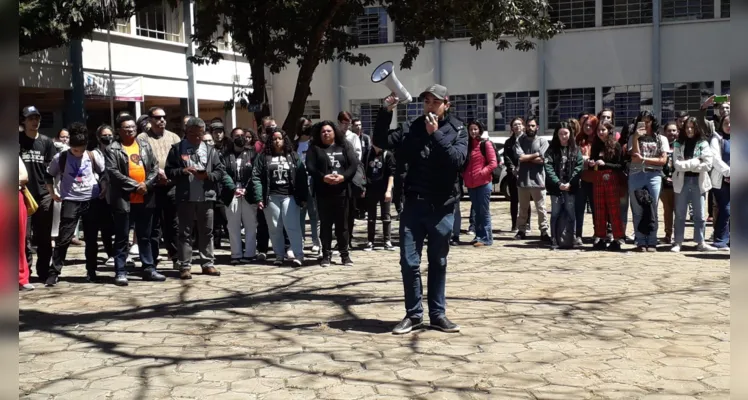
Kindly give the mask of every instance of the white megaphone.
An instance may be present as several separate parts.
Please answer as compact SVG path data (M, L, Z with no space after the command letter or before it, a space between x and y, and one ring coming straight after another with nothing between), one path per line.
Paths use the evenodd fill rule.
M399 99L399 103L402 104L410 103L412 101L412 97L407 90L397 78L394 69L394 65L392 61L386 61L377 67L372 74L371 79L373 83L382 83Z

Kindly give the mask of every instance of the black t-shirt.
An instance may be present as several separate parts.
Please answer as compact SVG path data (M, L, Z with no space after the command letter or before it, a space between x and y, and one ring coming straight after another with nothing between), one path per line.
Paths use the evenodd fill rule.
M291 166L288 160L285 156L272 156L267 165L269 177L269 195L279 195L288 196L290 193L290 170Z
M385 191L389 177L394 174L391 156L387 151L383 151L378 154L373 150L372 150L369 155L366 166L366 175L368 188L378 191Z
M332 144L326 148L323 148L330 162L330 166L329 174L341 174L346 169L348 165L346 161L344 148L336 144ZM324 195L343 196L347 194L347 184L343 183L336 185L330 185L323 182L322 187L317 189Z
M564 183L568 183L568 179L569 177L567 173L567 167L569 150L568 146L566 147L561 147L561 165L560 172L558 177L560 182Z
M684 159L689 160L694 157L695 148L697 143L697 140L687 139L685 142L684 155ZM687 171L684 176L693 177L698 177L699 173Z
M42 197L49 195L45 183L52 183L52 178L47 172L47 167L56 153L56 149L52 140L46 136L39 134L36 139L29 138L24 132L20 132L19 137L20 149L19 154L24 163L28 173L28 182L27 187L37 202L40 202Z

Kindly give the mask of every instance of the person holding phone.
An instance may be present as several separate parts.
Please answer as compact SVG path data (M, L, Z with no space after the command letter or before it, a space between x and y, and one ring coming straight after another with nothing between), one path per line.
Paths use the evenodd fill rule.
M629 192L635 230L635 240L638 251L656 252L657 241L658 221L657 205L662 185L662 170L667 160L670 149L668 140L663 136L659 134L659 124L655 116L650 111L646 110L640 113L636 120L634 132L629 137L627 148L631 158L629 166ZM645 188L649 193L652 203L651 205L641 204L635 193ZM645 224L641 224L645 211L644 206L649 207L654 212L648 212L651 221L645 221ZM650 228L648 232L642 232L645 225Z
M202 271L204 275L220 276L220 272L214 267L213 236L214 204L217 199L218 186L226 173L218 152L212 145L207 144L202 140L205 133L205 123L201 118L191 117L185 124L186 134L183 140L172 146L168 155L165 170L167 178L175 182L175 194L179 224L178 243L178 259L181 279L191 279L192 245L192 228L197 220L199 254L203 260Z

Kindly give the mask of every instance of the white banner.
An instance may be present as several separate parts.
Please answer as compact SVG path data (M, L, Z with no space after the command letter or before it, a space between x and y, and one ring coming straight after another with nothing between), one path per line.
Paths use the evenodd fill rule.
M124 101L143 102L142 80L142 77L129 77L113 75L112 80L114 84L114 99L120 101ZM108 97L111 91L109 77L107 73L84 72L84 85L85 95L89 97Z

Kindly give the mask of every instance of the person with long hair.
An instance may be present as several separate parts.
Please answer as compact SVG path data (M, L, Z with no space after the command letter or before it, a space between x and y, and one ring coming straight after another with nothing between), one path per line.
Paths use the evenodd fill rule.
M510 122L511 136L505 141L504 146L503 158L506 169L507 188L510 201L510 207L511 229L512 233L517 233L517 221L519 206L519 200L517 182L517 177L519 169L519 158L514 148L518 137L524 133L525 127L525 122L523 118L519 117L515 117ZM528 208L528 225L527 227L528 231L531 220L531 214Z
M675 194L672 180L674 171L673 152L669 150L668 155L668 159L666 163L663 167L663 182L660 194L660 200L663 206L664 222L664 228L665 234L664 243L668 244L672 244L675 209ZM679 134L679 129L676 121L671 121L665 125L663 131L672 149Z
M599 124L597 117L593 115L584 115L579 121L581 129L575 137L575 141L584 159L583 168L579 185L580 190L575 197L575 243L578 247L582 245L583 231L585 215L586 210L591 206L593 217L593 226L595 221L594 214L594 194L593 184L595 177L594 171L589 166L588 161L591 155L591 149L596 140L597 129Z
M575 124L572 120L560 122L555 128L552 140L545 155L546 188L551 197L552 208L551 213L551 249L558 249L561 238L556 236L560 231L558 227L558 220L563 210L567 213L569 226L566 228L573 233L575 229L575 194L578 190L580 177L583 166L583 157L574 140Z
M637 251L643 251L656 252L658 223L657 205L662 182L662 169L667 160L667 154L669 150L669 144L666 138L658 133L659 125L656 116L646 109L638 115L635 125L635 129L630 135L627 148L631 158L629 166L629 194L634 222ZM646 190L649 194L652 204L646 206L653 212L649 212L651 220L644 224L640 224L645 214L644 206L636 196L636 192ZM644 233L643 229L649 231Z
M292 142L283 130L275 128L272 134L268 136L263 149L263 154L257 157L252 174L252 179L254 187L253 199L264 212L268 225L272 246L276 257L274 264L278 266L282 265L286 256L284 235L284 231L287 232L293 256L293 266L302 266L304 258L300 222L299 218L300 208L305 206L308 193L307 173L303 163L294 151Z
M594 177L593 185L594 193L593 197L595 237L594 249L603 250L620 251L625 238L622 221L620 214L620 195L619 188L622 179L619 172L623 168L622 159L622 149L615 136L614 126L609 120L598 125L597 132L598 140L593 143L587 164ZM605 241L608 223L612 227L613 240L609 247Z
M498 166L498 162L492 141L480 138L485 130L484 125L479 121L473 120L467 126L469 138L468 147L468 157L463 175L464 183L468 190L471 202L471 207L475 212L475 238L470 242L476 247L489 246L493 244L493 238L491 225L490 202L490 197L492 190L492 172Z
M675 194L675 232L673 244L671 248L671 252L679 252L684 241L686 216L689 204L693 207L694 240L697 244L697 251L713 251L717 249L705 243L705 221L706 193L713 187L709 175L713 162L713 155L705 134L699 125L695 117L688 117L679 133L678 139L674 142L673 159L674 168L673 177L673 190Z
M322 252L321 267L330 267L332 254L332 226L335 225L335 234L342 263L347 266L353 265L349 252L348 215L351 190L350 186L358 166L358 158L353 148L346 140L345 134L334 122L328 120L315 124L312 128L312 144L308 150L306 162L308 173L312 179L312 185L319 212Z
M710 142L711 149L714 155L714 166L711 177L714 190L713 191L717 208L714 218L714 239L713 246L720 250L726 251L730 249L730 180L731 172L730 165L731 143L731 130L730 115L728 114L719 119L716 124L717 128Z

